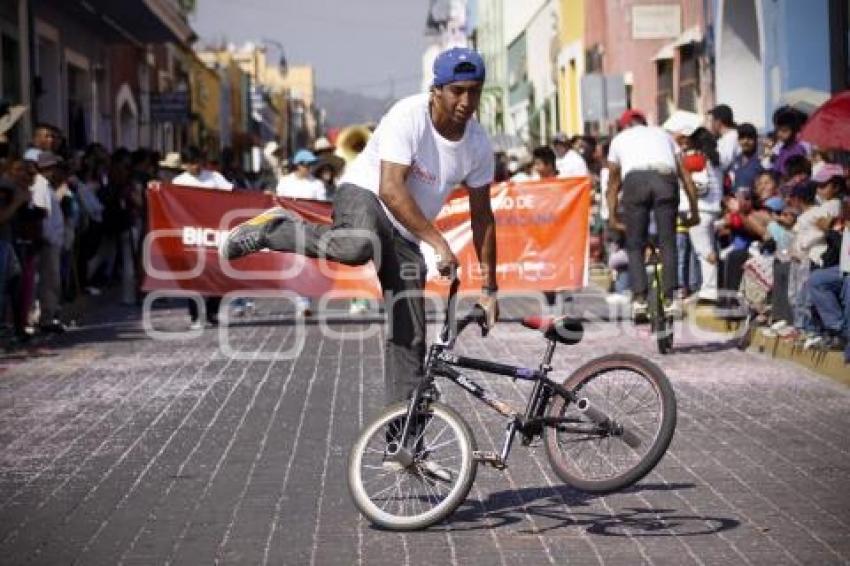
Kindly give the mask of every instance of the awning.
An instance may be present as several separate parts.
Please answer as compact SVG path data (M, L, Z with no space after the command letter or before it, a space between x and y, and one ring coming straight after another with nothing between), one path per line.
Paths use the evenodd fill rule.
M675 55L675 48L673 43L668 43L660 49L652 59L653 61L657 61L673 59Z
M675 50L681 47L701 42L703 38L701 30L699 26L692 26L686 30L673 41L663 46L652 59L654 61L667 60L675 58Z
M703 38L701 30L699 26L692 26L683 32L672 44L674 48L676 48L692 44L701 42Z
M780 98L780 104L788 105L808 114L811 114L831 97L830 93L810 88L799 88L784 93Z

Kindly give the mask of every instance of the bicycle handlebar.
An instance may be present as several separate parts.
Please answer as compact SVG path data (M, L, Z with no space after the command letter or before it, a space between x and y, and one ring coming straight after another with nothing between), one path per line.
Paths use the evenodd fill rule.
M455 324L455 318L456 312L455 305L460 284L460 279L455 275L452 281L449 292L448 297L446 318L441 335L441 339L444 343L448 343L453 339L457 338L469 324L474 323L478 324L482 332L482 336L486 336L489 330L486 324L487 317L485 311L481 306L476 304L462 319ZM453 336L450 336L453 328L457 328Z

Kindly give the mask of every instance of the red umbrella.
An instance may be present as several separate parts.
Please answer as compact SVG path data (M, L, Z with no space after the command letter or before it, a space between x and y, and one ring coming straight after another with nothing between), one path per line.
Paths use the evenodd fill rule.
M801 134L802 139L809 142L822 149L841 149L850 151L850 90L835 95L814 112L803 128Z

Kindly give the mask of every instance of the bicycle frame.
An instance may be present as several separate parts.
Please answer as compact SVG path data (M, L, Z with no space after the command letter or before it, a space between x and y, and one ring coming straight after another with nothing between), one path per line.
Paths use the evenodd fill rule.
M548 377L556 344L555 340L549 340L542 361L537 369L510 365L454 354L452 349L457 338L467 325L473 321L470 314L455 329L454 318L454 300L457 290L457 282L453 282L450 294L447 314L440 341L430 346L425 363L425 379L414 391L409 405L407 417L402 431L400 448L407 449L410 436L410 424L423 403L427 404L434 400L429 393L434 376L445 377L492 409L509 419L502 448L497 457L489 458L494 464L504 466L518 431L530 441L535 436L542 433L543 426L556 426L568 424L578 424L581 420L574 417L556 418L543 415L553 392L576 404L577 408L595 424L600 433L623 435L623 429L621 425L590 405L587 399L580 398L574 393ZM491 396L486 389L454 368L463 368L535 382L522 415L507 404ZM623 439L629 443L628 432Z

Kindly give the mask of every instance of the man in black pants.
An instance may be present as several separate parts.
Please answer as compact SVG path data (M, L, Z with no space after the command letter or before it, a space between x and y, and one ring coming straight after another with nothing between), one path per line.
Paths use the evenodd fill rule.
M648 283L644 257L650 222L650 212L654 210L654 216L661 255L666 314L678 317L682 314L681 300L676 296L677 287L676 219L679 200L679 178L683 181L690 206L690 212L686 225L695 225L699 222L696 189L690 175L683 167L674 142L667 132L657 127L649 127L643 114L636 110L626 110L618 121L621 132L612 140L608 154L609 180L607 195L609 211L609 224L612 229L625 232L632 297L632 316L636 319L644 319L648 313L647 294ZM622 188L622 223L618 208L618 196Z
M389 324L385 373L386 402L404 400L421 381L426 347L426 327L423 295L427 267L419 248L421 240L430 245L437 254L439 270L445 275L453 271L459 261L432 222L455 186L462 184L468 189L474 245L484 274L483 293L478 302L488 314L488 326L497 320L495 223L490 203L489 187L494 175L493 151L485 130L472 118L478 106L485 76L483 59L472 49L456 48L441 53L434 62L434 83L429 93L400 100L387 112L362 153L347 168L336 193L332 226L307 223L277 207L234 228L221 243L220 256L227 261L264 249L293 252L316 258L325 258L350 265L361 265L373 260L385 295Z

